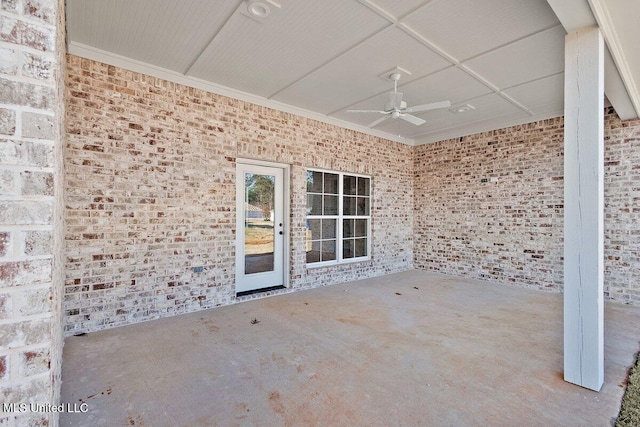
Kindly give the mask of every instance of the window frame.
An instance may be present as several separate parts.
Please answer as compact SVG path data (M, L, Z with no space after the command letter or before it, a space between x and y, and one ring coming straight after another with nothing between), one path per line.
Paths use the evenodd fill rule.
M305 176L311 172L325 173L338 175L338 215L313 215L305 213L305 223L311 219L321 220L324 219L336 219L336 260L322 261L309 263L306 259L306 249L305 252L305 264L306 268L314 268L370 261L372 259L371 252L372 245L373 193L373 177L369 175L331 170L318 168L305 168ZM369 204L369 211L368 215L344 215L343 211L344 207L344 180L345 176L360 178L365 178L369 180L368 196ZM366 232L366 256L348 258L344 258L344 219L364 219L367 221ZM309 194L333 194L324 192L324 187L322 193L309 192L305 186L305 199L307 204ZM323 242L322 238L319 240L312 240L312 242L318 241ZM305 226L305 230L310 229ZM305 236L305 246L307 241Z

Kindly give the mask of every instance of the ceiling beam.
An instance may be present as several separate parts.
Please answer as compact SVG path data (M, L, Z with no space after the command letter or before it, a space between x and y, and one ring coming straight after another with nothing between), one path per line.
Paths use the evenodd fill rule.
M605 93L619 117L623 120L634 119L640 117L640 95L633 91L636 86L631 73L627 72L626 76L619 71L621 67L616 64L616 59L627 69L623 58L614 58L609 50L623 51L616 40L609 38L604 30L602 30L606 43L604 59L605 75ZM595 0L546 0L568 33L581 28L598 26L599 22L606 19L597 19L588 3Z
M638 86L640 78L633 73L626 57L625 50L618 33L615 20L612 16L606 2L602 0L589 0L589 3L609 48L609 52L616 66L620 76L628 93L636 113L636 119L640 114L640 94Z

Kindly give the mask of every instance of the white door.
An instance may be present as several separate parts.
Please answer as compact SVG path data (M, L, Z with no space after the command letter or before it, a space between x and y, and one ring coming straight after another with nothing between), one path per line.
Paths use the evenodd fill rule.
M236 293L284 285L284 246L285 238L283 169L279 168L237 163L237 229L236 252Z

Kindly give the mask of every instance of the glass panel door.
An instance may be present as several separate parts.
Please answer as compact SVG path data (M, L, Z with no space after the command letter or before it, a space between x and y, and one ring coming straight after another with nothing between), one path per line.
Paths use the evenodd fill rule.
M237 184L236 188L237 206L236 273L236 292L242 292L284 285L284 244L285 240L284 227L284 188L283 184L284 174L283 169L279 168L238 163L237 168Z

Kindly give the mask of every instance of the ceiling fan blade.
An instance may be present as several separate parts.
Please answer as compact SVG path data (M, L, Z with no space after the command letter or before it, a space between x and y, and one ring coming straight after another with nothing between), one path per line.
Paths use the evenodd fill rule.
M398 109L401 107L402 97L403 99L403 93L397 92L391 92L389 95L389 110Z
M412 113L432 110L437 109L450 107L451 105L450 101L446 100L448 101L435 102L435 103L424 104L412 107L407 108L406 112Z
M386 114L386 112L385 111L375 110L347 110L348 113L377 113Z
M367 125L369 128L373 128L374 127L380 123L384 121L390 117L389 115L386 115L379 119L378 119L371 123Z
M415 125L421 125L425 123L426 121L418 117L408 114L402 114L398 117Z

